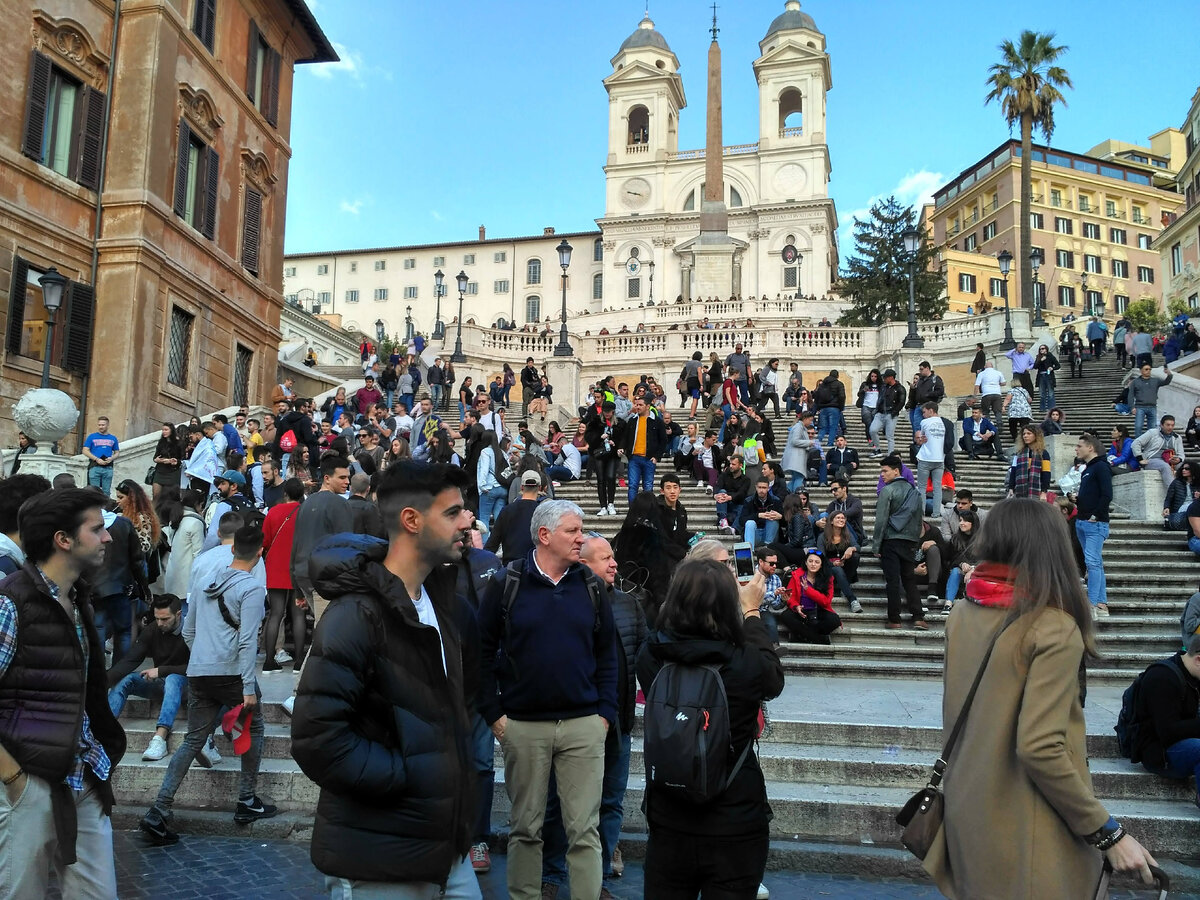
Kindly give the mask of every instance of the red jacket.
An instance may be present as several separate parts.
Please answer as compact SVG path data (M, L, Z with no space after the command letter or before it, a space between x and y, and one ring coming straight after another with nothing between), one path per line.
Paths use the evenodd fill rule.
M297 512L301 504L295 500L275 505L270 509L263 523L264 554L267 588L289 590L294 587L290 572L290 565Z
M787 602L790 608L795 609L801 608L810 609L819 606L831 612L833 611L832 601L833 593L832 578L828 585L828 593L822 593L813 585L802 581L806 571L802 568L794 572L789 583Z

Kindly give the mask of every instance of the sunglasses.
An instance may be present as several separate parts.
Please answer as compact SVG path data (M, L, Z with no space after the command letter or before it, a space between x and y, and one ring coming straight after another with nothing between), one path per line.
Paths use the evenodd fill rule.
M808 548L805 548L804 552L806 556L810 555L823 556L822 551L816 547L812 547Z

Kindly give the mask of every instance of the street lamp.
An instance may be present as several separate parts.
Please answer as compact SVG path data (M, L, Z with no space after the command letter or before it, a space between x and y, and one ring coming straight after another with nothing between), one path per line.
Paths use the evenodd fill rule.
M406 307L406 327L405 340L407 341L413 339L412 310L411 304Z
M435 294L436 302L435 325L433 331L433 337L440 340L444 338L444 326L440 318L440 300L445 294L446 288L444 282L444 274L439 268L435 273Z
M1040 248L1035 247L1031 250L1030 261L1032 270L1035 317L1032 323L1032 328L1046 328L1047 324L1042 315L1042 300L1038 288L1038 273L1043 261L1043 256Z
M915 228L909 228L903 232L902 237L904 249L908 255L909 282L908 319L908 332L902 343L903 348L918 349L924 347L924 340L917 331L917 321L915 307L915 270L917 255L920 244L920 234Z
M463 297L466 291L469 280L465 272L461 269L456 278L459 295L459 311L457 319L457 331L455 349L450 360L455 363L464 363L468 360L463 352L461 335L463 315Z
M653 295L653 286L655 263L652 259L648 262L649 272L649 292L648 307L652 307L655 305Z
M377 319L375 323L375 330L377 342L381 344L384 340L386 336L386 326L382 319Z
M997 259L1001 273L1004 279L1005 323L1004 337L999 349L1006 350L1014 349L1016 345L1013 335L1011 324L1009 297L1007 289L1008 278L1011 268L1012 254L1005 248L998 254Z
M559 262L562 269L562 291L561 326L559 344L555 347L553 355L557 357L570 357L574 355L573 347L569 344L566 320L566 295L567 273L571 257L572 247L564 238L556 248L559 258Z
M43 304L47 314L47 325L44 348L43 368L40 387L45 388L50 388L50 366L53 330L55 325L56 315L62 303L63 292L68 279L51 266L46 272L39 277L38 282L42 289Z
M1094 314L1088 290L1088 273L1086 270L1081 273L1081 289L1083 293L1083 298L1086 310L1089 315Z

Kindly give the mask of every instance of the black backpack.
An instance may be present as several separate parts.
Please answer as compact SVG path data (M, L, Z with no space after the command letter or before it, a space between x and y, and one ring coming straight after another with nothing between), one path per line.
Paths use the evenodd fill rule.
M1121 709L1114 729L1121 755L1134 763L1142 762L1141 750L1146 740L1146 730L1151 729L1152 725L1146 712L1144 701L1141 697L1144 677L1148 671L1156 666L1164 666L1170 669L1182 686L1187 687L1182 674L1171 657L1150 664L1147 669L1140 673L1123 693Z
M909 490L905 495L900 506L890 512L886 524L888 528L898 532L903 532L914 519L923 515L924 492L908 484Z
M748 742L731 769L728 764L732 753L728 700L719 667L715 665L692 665L669 662L657 674L645 696L644 731L644 763L648 788L665 791L696 804L709 803L727 789L747 759L752 741Z

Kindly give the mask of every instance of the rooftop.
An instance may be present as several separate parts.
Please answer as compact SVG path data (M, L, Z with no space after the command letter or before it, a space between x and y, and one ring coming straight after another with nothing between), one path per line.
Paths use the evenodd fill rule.
M813 31L819 31L812 17L801 11L801 5L799 0L788 0L785 4L785 11L774 19L768 28L764 39L775 33L785 31L800 29L807 29Z
M481 240L469 240L369 248L356 248L298 253L285 253L284 260L307 259L326 257L388 253L417 250L515 243L540 240L556 240L580 238L594 240L602 236L599 230L581 232L561 233L554 232L535 235L516 237L488 238Z
M637 28L620 46L620 51L643 47L654 47L672 53L665 37L654 29L654 23L647 12Z

